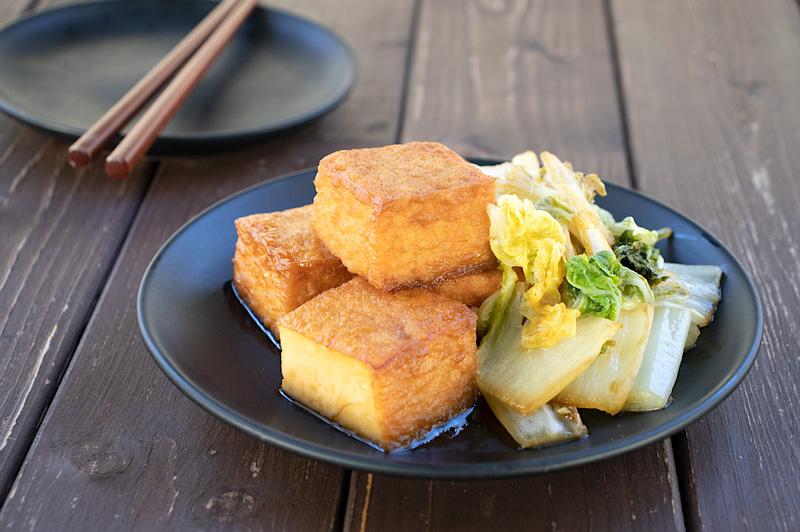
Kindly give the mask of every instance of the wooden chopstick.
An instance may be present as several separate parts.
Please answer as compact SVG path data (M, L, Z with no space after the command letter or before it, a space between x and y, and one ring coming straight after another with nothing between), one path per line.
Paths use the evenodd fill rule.
M76 141L69 147L68 154L70 162L75 166L87 166L97 154L142 108L152 97L174 74L178 69L199 47L241 0L223 0L188 34L113 106Z
M136 164L149 148L219 54L256 5L259 0L240 0L226 17L177 74L129 132L106 159L105 170L107 175L114 178L126 178Z

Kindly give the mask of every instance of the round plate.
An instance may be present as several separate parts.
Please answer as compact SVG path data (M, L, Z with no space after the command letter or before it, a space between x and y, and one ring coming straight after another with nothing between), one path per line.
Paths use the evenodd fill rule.
M631 214L643 227L671 227L675 235L661 248L666 260L691 264L716 264L724 270L723 299L711 324L702 331L697 346L686 353L673 393L673 402L666 409L654 412L613 416L590 410L581 411L590 436L580 440L541 449L520 450L480 400L461 433L446 433L415 450L386 454L348 436L296 406L279 394L281 378L279 351L231 293L232 263L237 237L233 222L237 217L307 205L313 200L315 170L305 170L246 190L215 205L191 220L165 243L145 273L139 292L138 313L142 338L162 371L188 396L213 415L255 437L286 450L343 467L412 477L446 479L490 479L545 472L606 459L661 440L691 424L716 406L741 382L754 360L761 335L762 321L760 304L754 287L741 265L719 241L679 213L636 192L608 184L608 195L597 202L619 218Z
M146 0L102 2L74 5L46 11L18 21L0 31L0 108L25 123L71 139L77 138L96 121L218 4L210 1L174 1ZM179 155L222 150L246 145L276 132L309 121L332 109L346 97L356 77L356 61L350 48L330 31L295 16L258 6L234 36L164 130L149 152L156 155Z

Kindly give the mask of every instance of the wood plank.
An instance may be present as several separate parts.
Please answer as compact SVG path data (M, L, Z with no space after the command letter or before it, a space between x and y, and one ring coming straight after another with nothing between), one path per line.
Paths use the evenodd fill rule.
M751 274L762 299L765 326L762 346L754 367L741 386L720 407L687 430L678 447L687 498L686 510L692 529L734 530L766 527L772 530L800 530L800 427L794 422L800 415L798 380L800 373L800 321L793 309L800 308L800 271L797 267L800 193L796 176L800 174L800 41L800 12L794 0L642 2L631 0L611 0L637 179L644 191L671 204L709 229L734 252Z
M673 492L673 476L663 474L663 468L670 469L671 447L658 445L589 467L557 473L510 480L474 482L437 482L402 479L356 472L351 483L350 501L344 524L344 530L457 530L467 532L491 529L502 530L550 531L555 530L659 530L682 529L679 495ZM663 467L653 467L653 455Z
M76 171L66 165L66 144L34 131L2 113L0 117L0 303L0 500L4 499L33 438L37 426L54 393L132 220L153 170L152 166L143 165L129 182L109 181L98 166ZM0 23L7 23L23 15L34 1L5 1L0 11Z
M162 163L63 382L0 515L0 523L13 530L60 528L76 529L251 529L330 530L341 527L339 509L345 477L341 469L291 455L246 436L206 414L178 391L152 363L139 337L134 299L147 262L169 235L190 217L217 200L244 187L291 170L314 165L324 154L339 148L371 143L384 144L394 141L400 117L402 83L414 2L393 2L367 10L356 0L331 4L315 1L296 2L284 1L285 8L323 22L339 32L355 49L380 52L360 54L360 82L346 103L326 117L290 133L237 153L190 160L175 159ZM388 28L380 22L394 21Z
M625 185L630 184L626 160L625 143L602 2L557 1L537 0L530 2L484 2L471 0L466 2L425 2L417 42L403 134L403 140L440 140L464 156L510 157L524 150L550 151L572 162L577 168L598 173L605 180Z
M612 59L602 2L554 1L493 3L448 1L423 3L402 140L427 139L440 141L466 155L506 157L527 149L549 150L572 161L579 170L596 171L606 180L629 185L622 120L617 100ZM618 458L584 468L522 479L493 482L428 482L354 473L345 530L423 529L428 530L554 530L683 530L683 516L675 482L671 444L667 441Z
M67 144L30 129L3 115L0 119L0 273L0 500L5 497L32 440L37 426L54 393L132 220L153 171L153 166L143 165L130 180L123 182L108 180L98 165L77 171L66 164Z

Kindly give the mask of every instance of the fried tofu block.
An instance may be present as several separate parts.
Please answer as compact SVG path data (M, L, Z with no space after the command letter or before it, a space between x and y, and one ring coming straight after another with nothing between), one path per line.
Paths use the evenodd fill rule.
M408 447L435 428L469 409L476 399L476 315L462 304L419 288L389 292L377 290L362 278L357 277L347 283L323 293L282 318L279 323L282 346L281 362L283 379L282 388L287 395L344 428L387 451Z
M501 288L502 278L502 270L494 268L484 271L465 274L457 277L447 278L426 287L430 291L457 301L471 307L479 307L488 297Z
M407 144L335 152L321 160L315 180L316 192L313 205L312 225L320 238L350 271L364 277L375 287L385 290L428 284L442 277L483 270L496 263L489 245L489 220L486 207L495 200L494 180L441 144L425 142L412 142Z
M277 212L253 215L237 219L235 223L238 235L234 259L234 286L238 295L263 324L274 334L278 336L277 319L325 290L339 285L351 279L352 275L316 236L310 225L311 205L303 207Z

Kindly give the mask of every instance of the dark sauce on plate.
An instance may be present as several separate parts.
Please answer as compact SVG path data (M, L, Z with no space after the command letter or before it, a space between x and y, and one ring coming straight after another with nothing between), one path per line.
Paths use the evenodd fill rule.
M280 344L270 331L264 326L239 296L231 279L223 284L223 293L226 303L234 318L240 326L246 333L255 338L263 345L273 351L280 352Z

